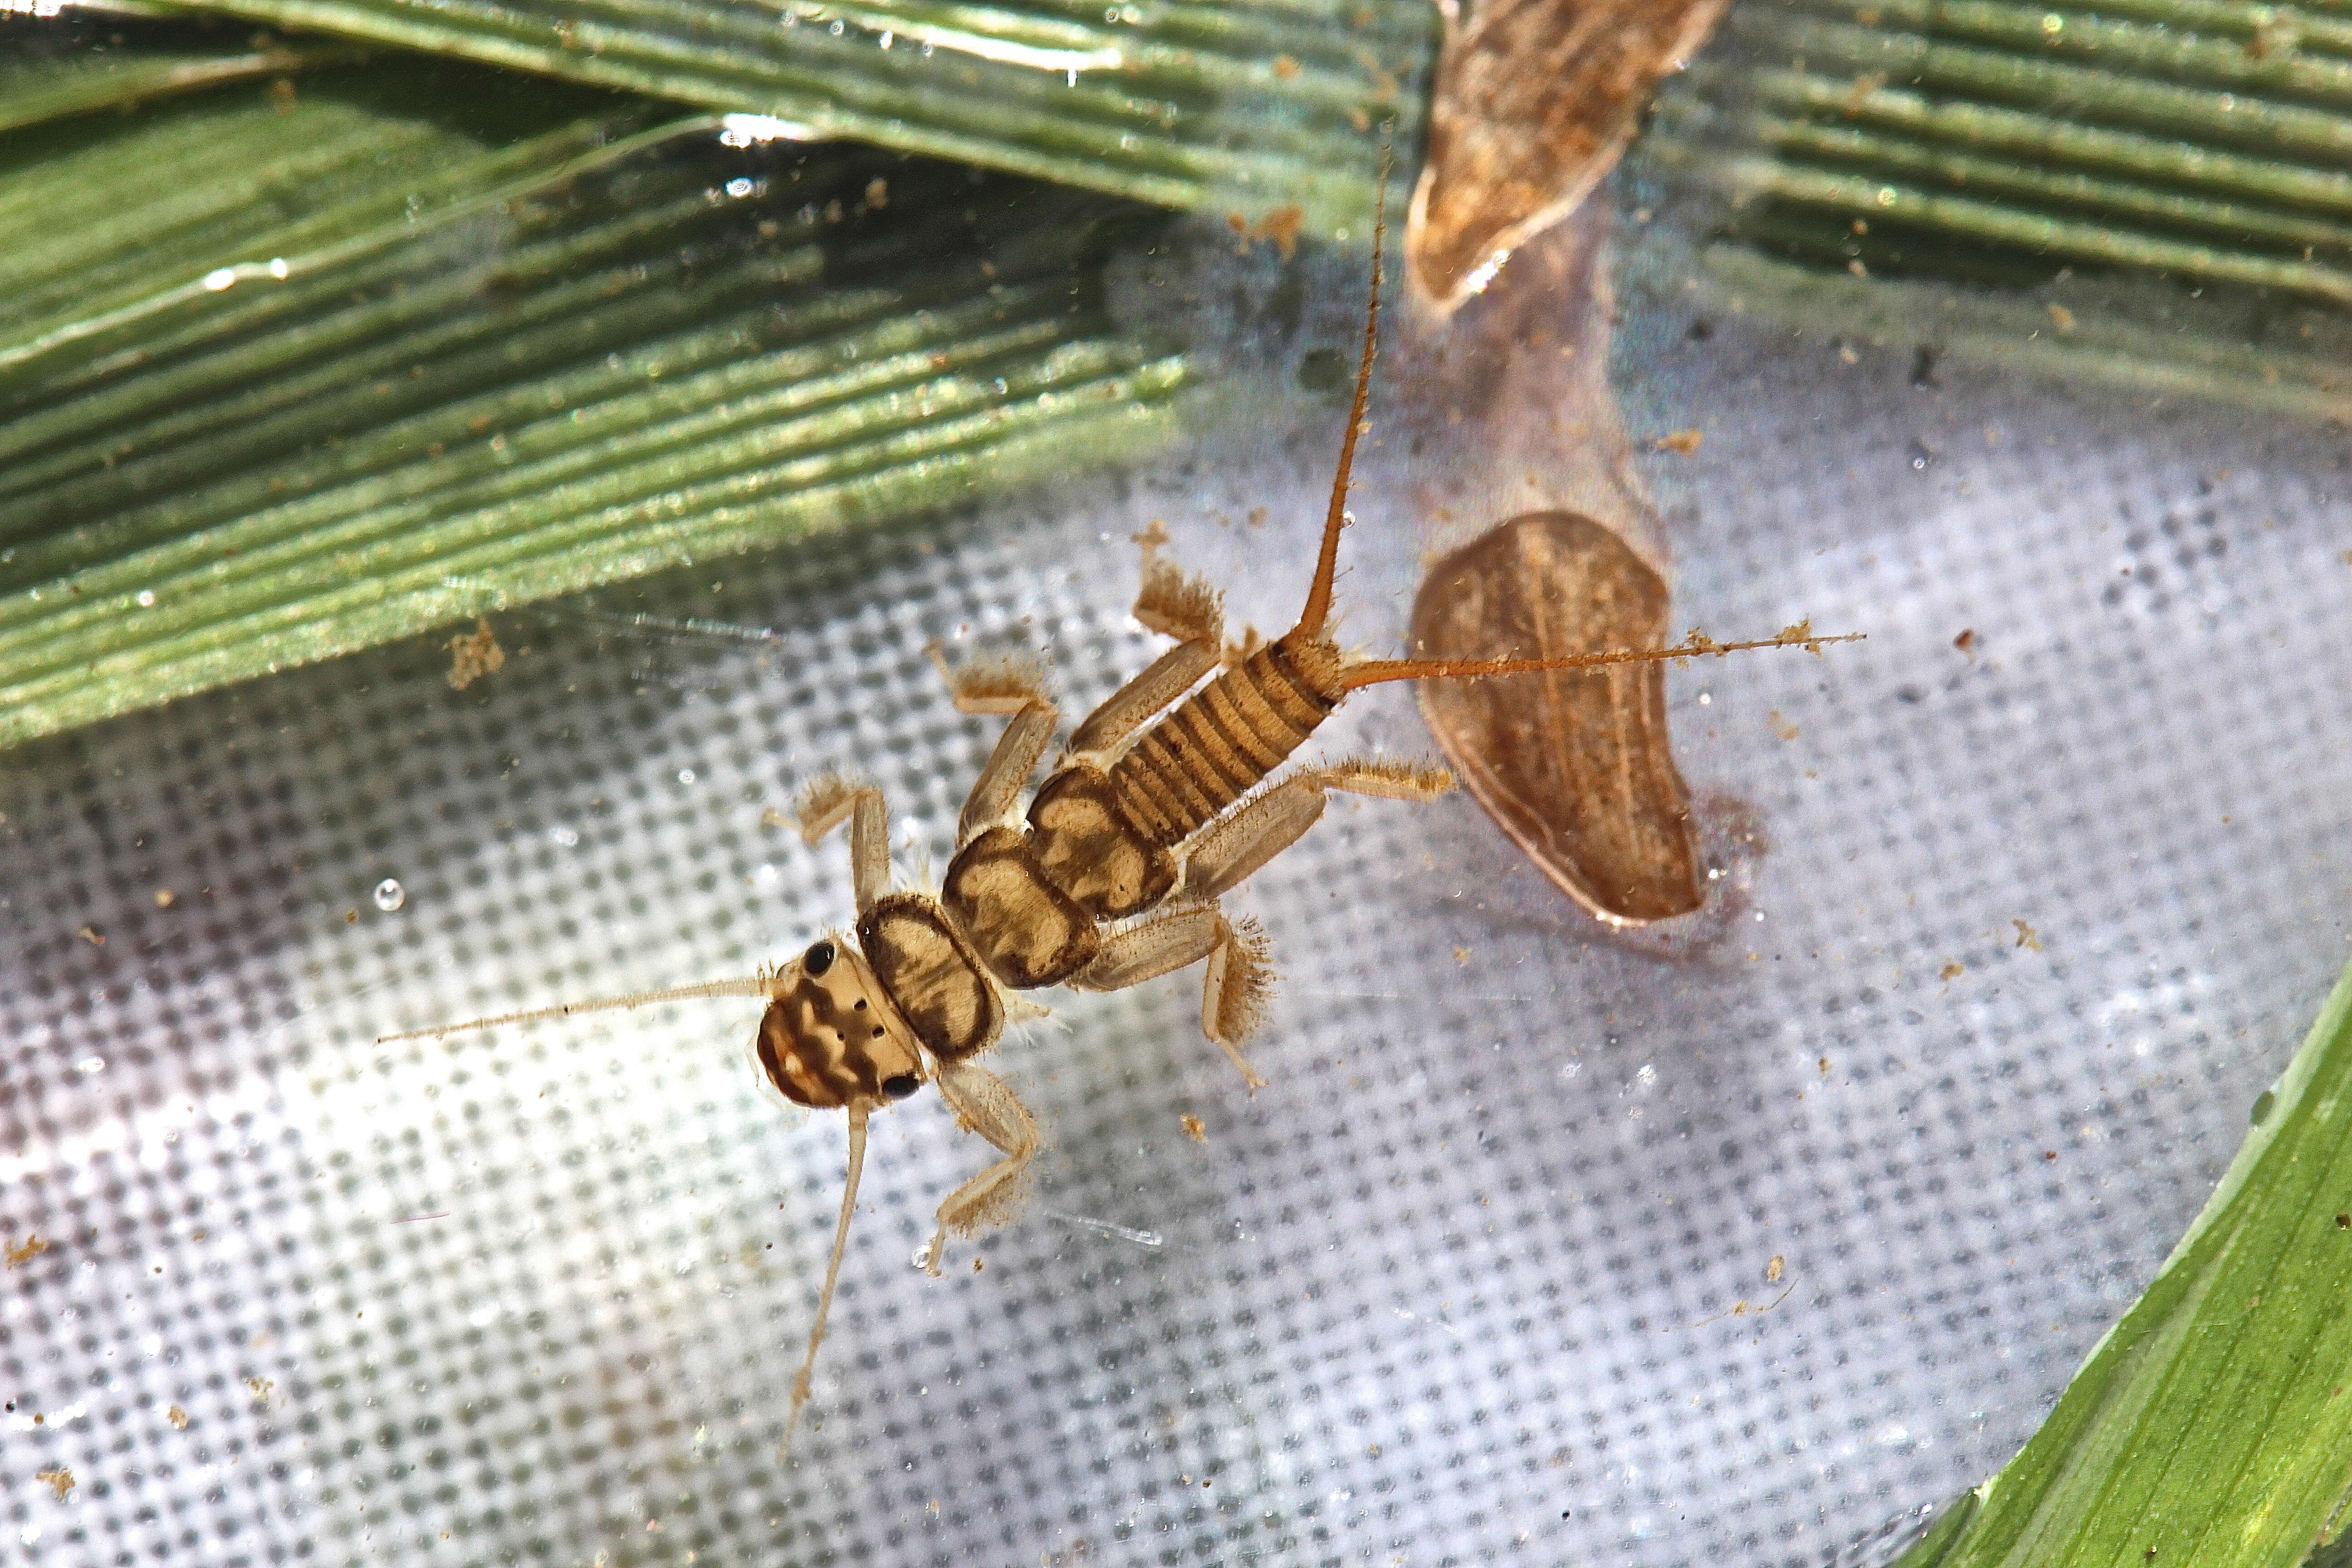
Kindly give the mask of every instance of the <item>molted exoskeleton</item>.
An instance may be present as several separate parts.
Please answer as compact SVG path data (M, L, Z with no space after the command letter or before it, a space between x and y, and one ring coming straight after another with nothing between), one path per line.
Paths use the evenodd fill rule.
M804 1107L830 1109L901 1100L914 1094L925 1079L924 1066L907 1026L861 954L849 943L824 938L782 969L774 979L770 1004L760 1023L753 1051L759 1065L786 1099Z

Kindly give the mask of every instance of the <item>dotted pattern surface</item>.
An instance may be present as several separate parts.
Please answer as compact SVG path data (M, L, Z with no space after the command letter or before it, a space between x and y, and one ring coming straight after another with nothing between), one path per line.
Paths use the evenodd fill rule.
M1877 1560L2013 1451L2194 1214L2346 954L2352 863L2344 805L2352 693L2340 678L2352 479L2322 440L1947 371L1914 390L1906 349L1859 352L1689 318L1670 276L1628 295L1622 375L1633 434L1704 427L1699 452L1644 458L1677 558L1677 614L1723 637L1811 617L1866 644L1690 666L1669 678L1680 762L1704 803L1715 902L1675 945L1608 937L1553 892L1470 804L1343 803L1235 900L1270 929L1286 981L1255 1057L1274 1082L1254 1097L1198 1031L1194 976L1059 1005L996 1058L1050 1131L1026 1216L925 1277L911 1265L938 1199L985 1159L932 1095L880 1118L808 1427L788 1458L777 1447L842 1179L839 1121L780 1111L744 1063L755 1005L707 1001L391 1045L383 1031L754 970L849 918L845 852L774 825L801 780L847 764L886 786L901 873L936 871L995 724L954 715L922 650L1042 652L1073 720L1156 651L1128 616L1138 530L1164 518L1180 558L1232 585L1235 620L1286 625L1304 584L1337 412L1293 375L1307 344L1346 342L1349 289L1242 380L1241 413L1144 470L1041 492L1022 506L495 619L505 668L457 692L446 647L420 644L259 683L0 758L0 1227L16 1251L0 1280L0 1492L11 1559L35 1563L1807 1563ZM1392 364L1349 542L1348 636L1394 647L1430 510L1477 501L1477 458L1402 438L1431 391ZM1328 751L1428 749L1406 694L1357 700L1326 731Z

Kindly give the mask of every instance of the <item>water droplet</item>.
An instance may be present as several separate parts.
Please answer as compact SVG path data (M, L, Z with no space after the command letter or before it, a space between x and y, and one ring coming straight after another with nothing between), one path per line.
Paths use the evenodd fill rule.
M686 785L689 785L695 783L697 778L696 773L692 768L679 769L677 775L678 783Z
M91 1055L79 1059L74 1063L76 1071L86 1076L92 1076L104 1071L107 1066L106 1059L100 1056Z
M928 1270L930 1265L931 1250L929 1244L926 1243L915 1249L911 1258L912 1267L919 1270Z
M549 828L548 836L554 843L566 847L575 847L579 843L580 836L576 830L568 826L558 826Z
M405 889L396 879L387 878L378 883L373 891L373 900L378 909L386 912L396 911L404 907L405 900Z
M152 590L142 590L136 596L136 602L142 607L152 607L156 602L156 597Z

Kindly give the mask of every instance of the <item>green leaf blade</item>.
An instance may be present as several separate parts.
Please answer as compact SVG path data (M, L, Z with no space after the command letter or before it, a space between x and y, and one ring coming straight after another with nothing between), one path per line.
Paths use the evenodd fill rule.
M2309 1554L2352 1491L2352 1230L2337 1221L2352 1200L2352 969L2347 969L2206 1208L2139 1300L2093 1352L2042 1427L2013 1461L1900 1559L1901 1568L1990 1568L1996 1564L2076 1568L2149 1562L2196 1568L2291 1568Z
M1103 199L851 148L727 150L707 115L648 124L646 109L574 97L568 116L476 137L431 114L399 110L398 69L423 106L440 68L397 68L346 92L331 72L310 82L294 111L251 92L93 133L95 148L120 134L139 146L138 184L118 187L125 233L146 215L195 210L222 226L194 265L234 257L233 268L194 278L177 244L135 246L121 285L81 318L46 301L0 302L0 744L404 635L453 618L959 502L1005 486L1125 456L1167 434L1171 401L1188 384L1182 356L1120 330L1106 310L1102 269L1139 210ZM381 120L393 153L373 169L338 150L327 154L339 188L293 209L223 200L243 172L212 161L229 146L240 160ZM0 158L0 199L37 207L99 159ZM220 139L147 136L158 122L231 132ZM400 148L435 148L428 171Z

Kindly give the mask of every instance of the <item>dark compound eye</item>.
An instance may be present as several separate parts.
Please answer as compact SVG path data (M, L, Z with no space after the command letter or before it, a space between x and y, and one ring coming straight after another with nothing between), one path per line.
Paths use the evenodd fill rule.
M836 956L835 943L828 940L816 942L805 953L803 960L803 973L811 977L821 976L829 970Z
M893 1100L901 1100L914 1094L919 1087L919 1081L914 1075L895 1075L881 1083L882 1092Z

